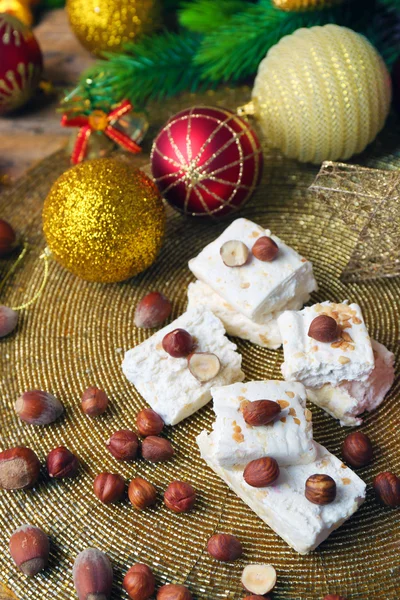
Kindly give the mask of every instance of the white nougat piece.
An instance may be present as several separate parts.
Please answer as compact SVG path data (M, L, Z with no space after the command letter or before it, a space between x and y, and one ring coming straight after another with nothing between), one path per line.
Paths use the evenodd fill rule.
M250 461L266 456L273 456L281 466L313 462L317 453L313 441L312 414L306 407L306 393L303 384L275 381L254 381L212 388L213 406L216 417L210 437L214 445L216 459L221 466L227 468L245 467ZM257 400L271 400L279 403L282 411L274 421L264 426L252 427L244 421L243 410L247 403Z
M305 308L301 311L287 311L278 317L278 324L283 342L284 362L281 368L284 378L289 381L298 381L311 388L317 388L327 384L335 386L344 381L366 381L374 366L374 359L371 342L363 318L360 307L355 304L325 302ZM340 326L342 332L338 340L332 343L319 342L307 335L312 321L317 317L324 314L333 317Z
M310 401L319 406L332 416L340 420L341 426L359 426L362 422L360 415L366 411L371 412L381 404L393 384L395 375L394 366L394 354L381 344L372 339L372 346L375 362L375 366L366 381L347 381L335 387L327 384L320 388L307 388L307 395Z
M365 499L366 485L358 476L322 446L316 443L316 460L310 464L281 467L279 477L273 485L263 488L253 488L244 481L242 470L225 469L216 459L215 446L205 430L197 438L202 458L252 510L296 551L301 554L309 553L322 543L332 532L343 524L359 507ZM335 501L324 506L313 504L307 500L304 493L306 480L315 473L329 475L336 481L337 493Z
M268 231L246 219L241 218L236 220L215 240L203 249L197 257L189 261L189 267L196 277L211 287L217 294L228 302L236 312L240 313L252 321L262 324L271 312L278 311L287 305L288 301L298 297L302 299L307 298L311 292L317 289L317 285L313 275L312 264ZM225 265L220 255L220 247L229 240L238 240L246 244L250 251L249 259L245 265L238 267L229 267ZM279 250L277 257L272 262L264 262L257 259L251 254L251 249L260 236L269 236L277 243Z
M282 342L278 326L277 318L282 312L273 312L265 316L264 322L261 324L250 320L249 318L238 312L225 300L212 290L212 288L200 280L190 284L188 288L188 310L193 309L201 306L213 312L223 323L228 335L235 336L253 343L257 345L271 349L276 349L280 347ZM303 297L297 297L289 301L284 310L297 310L303 307L310 297L308 293Z
M166 424L174 425L191 415L211 400L210 388L215 385L223 385L244 380L244 374L241 369L241 355L236 352L236 345L226 338L224 328L220 320L210 311L195 310L186 312L177 319L125 354L122 369L127 378L136 388L146 401L163 419ZM176 328L186 329L196 340L196 351L213 353L218 356L221 364L221 370L215 378L205 383L200 382L190 373L187 358L172 358L162 347L162 341L165 335Z

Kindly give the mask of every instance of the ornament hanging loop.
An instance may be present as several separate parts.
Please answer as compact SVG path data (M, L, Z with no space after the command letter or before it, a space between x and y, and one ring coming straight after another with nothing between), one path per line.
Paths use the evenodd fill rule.
M248 102L248 103L237 108L236 112L239 117L245 118L249 116L254 116L256 111L255 112L255 107L253 101Z
M27 302L21 305L16 307L12 307L12 310L17 311L23 310L27 308L37 301L41 295L46 285L48 279L49 271L49 261L52 257L51 251L47 246L39 257L39 260L44 260L44 273L42 282L38 290L34 296Z

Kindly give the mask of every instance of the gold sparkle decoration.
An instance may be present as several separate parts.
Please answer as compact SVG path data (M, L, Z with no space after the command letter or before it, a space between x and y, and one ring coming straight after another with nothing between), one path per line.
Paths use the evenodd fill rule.
M60 176L53 186L45 201L43 211L43 228L48 245L55 259L64 267L82 279L105 283L123 281L143 271L153 263L161 247L165 225L165 212L161 197L154 183L142 172L119 160L102 158L77 165Z
M341 218L358 236L357 243L350 259L342 274L342 280L349 281L369 280L384 277L395 277L400 275L400 171L388 171L338 163L325 162L310 190L316 194L318 198L328 206L335 216Z
M66 7L71 27L81 44L93 54L100 55L105 51L119 51L125 42L134 42L142 35L147 35L152 33L160 27L161 21L161 0L67 0Z
M29 5L28 5L26 1L20 0L0 0L0 13L5 13L10 14L29 27L33 25L33 15Z
M272 0L274 6L279 9L284 11L293 12L297 12L313 10L319 10L327 8L343 3L346 0Z
M247 111L255 115L270 146L279 149L287 157L318 164L326 160L346 159L361 152L373 140L384 125L391 104L391 85L389 73L377 51L364 37L347 28L334 25L328 25L321 27L303 28L281 39L279 43L271 48L259 67L252 95L252 102Z

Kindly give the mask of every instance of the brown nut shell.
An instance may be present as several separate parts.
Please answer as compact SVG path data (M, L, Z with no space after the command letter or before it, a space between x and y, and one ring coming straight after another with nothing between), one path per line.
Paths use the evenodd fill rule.
M8 255L13 251L16 246L16 235L14 230L10 224L6 221L0 218L0 258L4 257Z
M42 570L47 566L49 554L49 548L50 546L48 537L40 528L27 524L18 528L11 536L9 544L10 553L18 568L25 574L32 577Z
M18 321L18 312L4 305L0 305L0 338L4 337L8 335L16 328Z
M149 293L141 299L136 308L134 318L134 322L137 327L144 328L153 328L161 326L168 318L172 311L172 306L170 301L161 293L155 291Z
M333 342L337 340L339 335L339 328L337 323L335 319L327 315L320 315L314 318L309 327L308 336L320 342L326 343Z
M373 449L371 441L367 435L361 432L351 432L345 439L342 446L342 455L345 461L351 466L356 468L365 466L371 462L373 455Z
M94 492L98 499L105 504L116 502L121 499L124 493L125 485L125 481L123 477L117 474L107 473L102 473L97 475L94 481Z
M143 440L142 445L142 455L144 459L155 463L160 462L164 462L172 458L174 454L174 450L171 444L167 439L159 437L153 436L148 436Z
M252 248L252 254L259 260L265 262L272 262L277 256L279 252L279 247L273 239L268 236L261 236L255 243Z
M323 600L346 600L346 598L342 596L334 594L328 594L330 595L325 596Z
M32 488L38 479L40 472L40 463L38 457L31 449L23 447L16 447L4 451L0 453L0 488L9 490Z
M324 505L332 503L336 497L336 483L334 479L328 475L324 474L314 474L307 479L305 486L305 496L311 503L319 505Z
M16 401L14 405L15 410L20 419L27 423L34 425L46 425L52 423L62 415L64 408L61 402L51 394L47 392L39 390L31 390L23 393Z
M165 352L166 352L171 356L175 358L183 358L188 356L193 350L194 345L194 341L190 333L183 329L178 328L170 332L165 335L162 341L162 346Z
M110 561L106 554L95 548L88 548L79 554L76 558L73 567L73 578L74 584L77 594L79 600L110 600L112 589L113 573Z
M275 419L281 412L281 406L276 402L269 400L257 400L252 402L248 402L243 409L243 416L246 423L254 427L266 425Z
M180 481L173 481L168 486L164 494L164 501L167 507L174 512L179 513L189 512L194 506L196 499L196 493L193 487L189 483Z
M190 591L185 586L178 584L168 584L163 586L158 590L157 595L157 600L193 600L193 597Z
M391 472L383 472L376 476L373 482L373 488L379 500L387 506L394 508L400 506L400 478Z
M46 461L47 469L50 477L59 479L64 478L72 477L76 475L79 469L79 462L77 458L70 450L63 446L53 449L48 455Z
M270 485L278 479L280 472L277 461L271 457L264 457L252 461L247 465L244 471L243 476L248 485L258 488Z
M148 600L153 594L155 590L155 584L156 586L155 578L151 570L147 565L138 563L132 566L125 575L123 581L123 587L126 591L132 600Z
M81 405L82 410L87 416L92 417L100 415L104 413L107 409L109 401L107 396L104 391L95 386L91 386L85 390L82 396Z
M143 510L146 508L155 504L157 499L157 492L155 487L151 483L144 479L140 477L136 477L130 482L128 490L128 496L130 501L135 508L139 510Z
M135 432L126 429L124 430L120 430L115 432L106 443L106 445L111 454L118 460L126 461L133 460L136 458L139 446L139 439Z
M146 408L139 412L136 418L136 424L139 432L141 436L145 437L150 436L158 436L162 431L164 427L164 422L159 414L152 409Z
M242 545L238 538L230 534L219 533L214 535L208 540L207 547L208 553L214 558L222 562L231 562L236 560L242 556L243 552Z

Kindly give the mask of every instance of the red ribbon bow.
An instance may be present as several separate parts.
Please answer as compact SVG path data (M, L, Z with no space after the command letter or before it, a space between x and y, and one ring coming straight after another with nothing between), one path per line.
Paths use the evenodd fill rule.
M128 151L134 153L142 152L140 146L130 139L128 135L115 128L111 123L132 110L133 106L127 99L108 114L100 110L95 110L88 116L81 116L70 118L66 115L62 116L61 125L64 127L81 127L79 131L71 157L72 164L77 164L83 161L86 155L89 137L93 131L101 131L116 143Z

